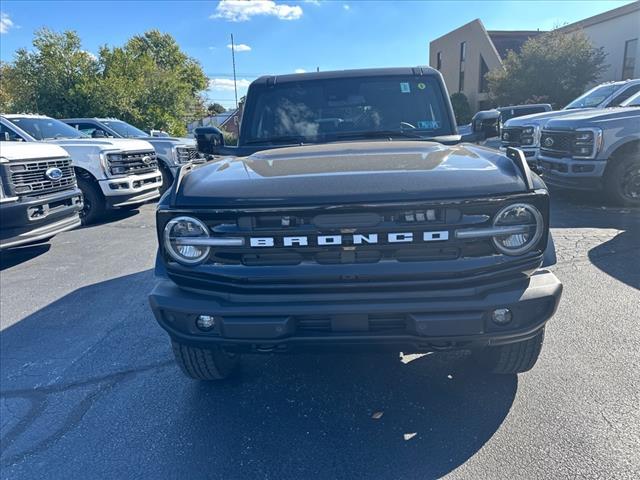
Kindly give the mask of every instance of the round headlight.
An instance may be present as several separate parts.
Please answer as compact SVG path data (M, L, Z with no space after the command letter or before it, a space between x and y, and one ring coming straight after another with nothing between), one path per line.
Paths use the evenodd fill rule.
M532 249L539 241L543 233L543 219L541 213L532 205L519 203L510 205L499 211L495 217L493 223L494 227L514 227L517 232L493 236L493 243L500 252L509 255L520 255L525 253Z
M190 217L183 216L174 218L167 223L163 231L164 246L168 254L178 262L187 265L194 265L203 262L208 256L210 252L210 246L198 245L197 239L204 239L209 238L209 231L206 225L200 220Z

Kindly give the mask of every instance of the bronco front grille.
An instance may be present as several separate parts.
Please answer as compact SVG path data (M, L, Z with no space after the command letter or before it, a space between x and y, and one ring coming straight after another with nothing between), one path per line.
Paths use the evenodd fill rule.
M56 158L58 159L35 160L23 162L12 162L7 165L10 188L13 193L18 196L39 196L75 188L76 184L75 174L72 166L72 162L70 158Z

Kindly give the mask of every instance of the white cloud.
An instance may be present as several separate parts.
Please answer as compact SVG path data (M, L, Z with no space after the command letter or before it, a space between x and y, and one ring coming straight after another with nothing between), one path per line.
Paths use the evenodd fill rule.
M234 82L232 78L210 78L209 81L209 90L226 91L234 91ZM250 85L251 81L247 79L237 79L237 86L238 90L245 89Z
M254 16L274 16L281 20L294 20L298 19L302 16L303 12L302 8L298 5L279 4L272 0L221 0L217 5L215 13L210 16L210 18L219 18L233 22L239 22L248 21Z
M89 51L83 51L84 55L85 54L94 61L98 61L98 57L93 53Z
M9 15L3 12L0 12L0 34L6 34L14 25L13 21L10 19Z
M320 0L303 0L304 3L312 4L318 6L316 5L320 5Z
M251 47L245 44L235 44L233 47L234 48L236 52L245 52L253 50L251 48ZM228 43L227 48L232 49L232 45L233 44L229 44Z
M346 4L343 4L343 9L348 11L351 8L350 5Z
M300 73L306 73L306 70L301 68L297 68L299 69L295 69L295 73L299 74Z

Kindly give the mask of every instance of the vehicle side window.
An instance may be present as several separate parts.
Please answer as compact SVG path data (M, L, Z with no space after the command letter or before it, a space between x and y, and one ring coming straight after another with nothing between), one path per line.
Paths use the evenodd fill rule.
M19 135L11 129L7 127L3 124L0 124L0 141L24 141L24 139Z
M640 91L640 82L639 84L633 85L623 91L614 97L610 103L609 107L615 107L620 106L621 103L639 91Z
M77 123L70 125L73 127L89 136L93 136L95 131L99 131L103 133L105 137L109 137L113 136L98 126L94 124L90 123Z

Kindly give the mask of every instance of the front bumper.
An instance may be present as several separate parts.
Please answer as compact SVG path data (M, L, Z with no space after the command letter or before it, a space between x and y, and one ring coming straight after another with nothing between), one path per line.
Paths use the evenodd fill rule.
M80 225L79 212L82 208L82 195L79 189L70 190L36 198L25 197L19 200L0 204L0 249L15 247L47 239L57 234L74 228Z
M159 280L149 298L156 319L176 342L203 347L219 344L234 350L259 352L288 350L296 347L381 346L400 348L404 351L432 351L438 349L472 348L518 342L534 336L552 316L558 305L563 286L552 272L541 270L528 278L521 278L499 288L486 287L470 296L468 291L456 297L454 292L417 292L415 299L398 301L381 300L375 292L358 296L357 300L335 302L307 301L303 298L296 302L289 301L281 303L229 302L213 296L185 291L166 278ZM499 326L490 321L491 312L497 308L509 308L513 313L513 320L508 326ZM216 327L210 332L199 331L195 323L197 316L203 314L216 317Z
M107 208L117 208L131 205L140 204L159 197L159 189L162 184L162 175L159 171L144 174L127 176L120 178L112 178L99 181L99 184L106 201Z
M538 163L545 182L549 185L562 188L580 190L600 190L602 187L602 180L604 176L606 165L606 161L590 160L582 161L569 158L563 158L547 157L540 154Z

